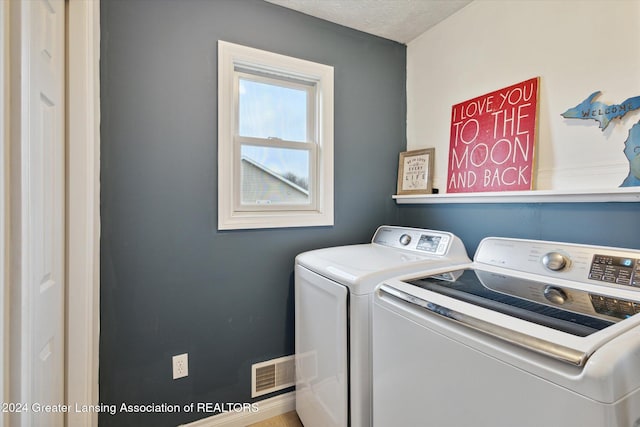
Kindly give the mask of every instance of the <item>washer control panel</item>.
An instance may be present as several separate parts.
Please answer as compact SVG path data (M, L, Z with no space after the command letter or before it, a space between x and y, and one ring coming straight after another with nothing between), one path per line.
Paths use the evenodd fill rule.
M404 227L386 226L381 226L376 232L372 240L372 243L395 248L409 250L421 253L439 256L443 256L447 254L451 248L455 246L457 251L464 250L462 243L459 238L448 232Z
M580 283L589 283L636 291L640 291L640 250L566 243L491 237L483 240L480 244L474 258L475 262L527 273L573 281Z
M640 287L640 259L636 258L614 256L610 255L594 254L589 273L589 279L599 281L629 286Z

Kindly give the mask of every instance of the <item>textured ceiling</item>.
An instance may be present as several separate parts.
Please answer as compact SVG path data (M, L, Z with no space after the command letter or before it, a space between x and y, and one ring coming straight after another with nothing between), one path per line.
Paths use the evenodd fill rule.
M264 0L269 2L348 27L406 44L436 24L471 2L471 0Z

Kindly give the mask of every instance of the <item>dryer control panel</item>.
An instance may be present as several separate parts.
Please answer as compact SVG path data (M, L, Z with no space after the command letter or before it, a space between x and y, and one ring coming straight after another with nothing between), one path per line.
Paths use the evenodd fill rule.
M425 254L440 256L446 255L452 247L464 250L461 240L451 233L440 231L391 226L380 226L372 239L372 243L395 248L409 250Z

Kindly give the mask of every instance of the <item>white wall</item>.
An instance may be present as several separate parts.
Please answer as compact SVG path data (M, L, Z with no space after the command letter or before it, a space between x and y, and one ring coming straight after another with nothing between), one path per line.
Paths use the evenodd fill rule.
M640 118L640 110L612 121L603 133L595 120L564 119L560 114L584 100L591 93L601 89L602 94L598 100L610 104L619 104L629 97L640 95L640 0L604 0L600 1L560 0L476 0L407 45L407 150L436 147L434 187L445 192L452 105L540 75L536 189L581 189L618 187L629 171L628 162L622 151L629 130Z

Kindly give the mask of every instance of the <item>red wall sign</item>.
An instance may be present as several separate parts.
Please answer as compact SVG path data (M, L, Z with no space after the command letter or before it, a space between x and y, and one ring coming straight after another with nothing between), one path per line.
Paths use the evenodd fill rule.
M532 189L534 154L536 135L538 86L539 78L537 77L508 87L452 106L452 112L447 187L447 193L527 190Z

